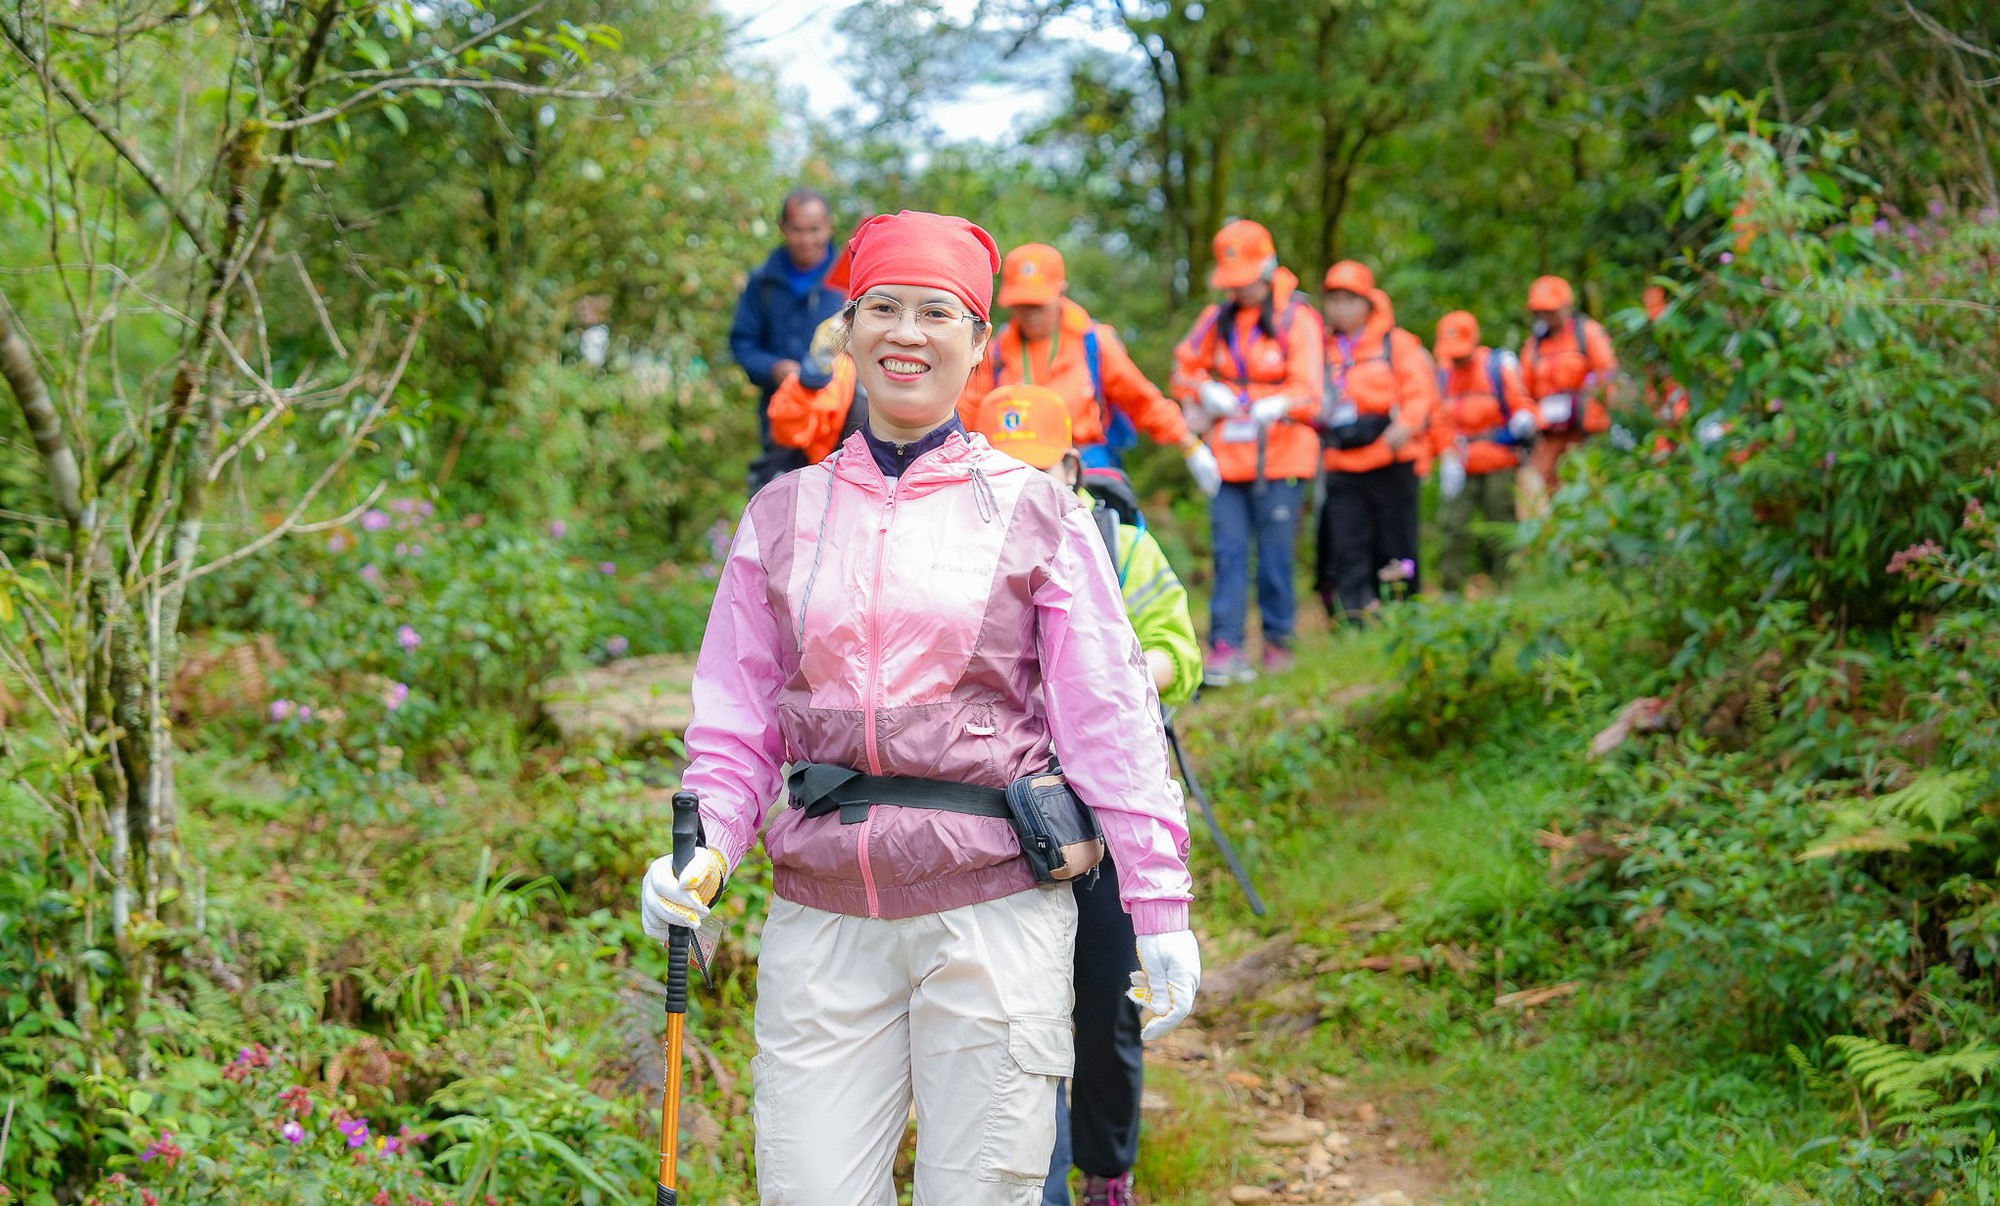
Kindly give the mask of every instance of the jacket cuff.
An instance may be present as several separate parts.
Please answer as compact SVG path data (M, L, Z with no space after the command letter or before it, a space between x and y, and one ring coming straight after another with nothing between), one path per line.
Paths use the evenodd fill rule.
M1135 903L1129 911L1135 935L1154 935L1181 931L1190 929L1190 904L1186 901L1150 900Z

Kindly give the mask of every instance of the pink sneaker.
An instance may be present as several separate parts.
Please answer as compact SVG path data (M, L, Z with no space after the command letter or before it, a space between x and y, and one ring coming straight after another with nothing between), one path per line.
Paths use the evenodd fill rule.
M1262 653L1263 670L1267 674L1282 674L1292 669L1295 664L1295 656L1289 646L1266 644Z
M1137 1206L1139 1199L1134 1188L1134 1174L1128 1171L1118 1177L1109 1179L1087 1174L1080 1206Z
M1204 662L1203 686L1218 687L1248 683L1255 680L1257 673L1244 650L1224 642L1217 642Z

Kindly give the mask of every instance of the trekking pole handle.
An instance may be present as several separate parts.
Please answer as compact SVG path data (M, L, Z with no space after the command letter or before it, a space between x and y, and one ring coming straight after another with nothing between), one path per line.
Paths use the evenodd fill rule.
M672 838L672 865L677 876L691 862L700 843L701 825L696 792L681 790L673 795ZM684 927L673 926L669 938L669 970L665 1011L671 1014L684 1014L687 1008L689 944L693 935Z

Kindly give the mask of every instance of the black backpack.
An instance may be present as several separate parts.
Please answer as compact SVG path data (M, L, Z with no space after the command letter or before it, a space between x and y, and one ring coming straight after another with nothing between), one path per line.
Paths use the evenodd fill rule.
M1108 467L1089 467L1084 470L1083 486L1094 502L1093 516L1117 572L1121 589L1124 585L1128 565L1119 561L1117 530L1121 524L1143 531L1146 526L1136 491L1127 475L1120 469Z

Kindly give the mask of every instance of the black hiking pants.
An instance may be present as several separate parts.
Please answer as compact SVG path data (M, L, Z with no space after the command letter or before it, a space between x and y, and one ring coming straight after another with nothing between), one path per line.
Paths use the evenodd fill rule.
M1327 472L1325 480L1325 496L1317 527L1317 586L1330 612L1356 621L1370 605L1384 598L1382 570L1402 560L1416 564L1419 553L1419 482L1413 462L1401 462L1366 472ZM1420 591L1420 577L1412 573L1399 588L1412 597Z
M1069 1118L1053 1153L1048 1201L1068 1202L1067 1179L1071 1165L1090 1175L1114 1178L1130 1170L1137 1162L1143 1071L1140 1009L1127 997L1131 973L1139 969L1133 925L1120 902L1116 869L1107 852L1092 886L1075 888L1079 919L1074 958L1075 1067L1067 1102ZM1060 1142L1064 1132L1071 1142ZM1060 1197L1053 1189L1061 1183Z

